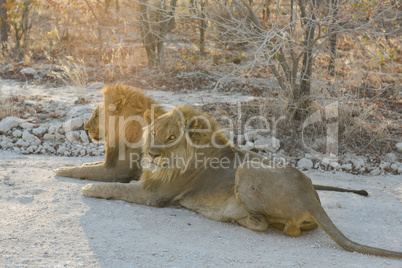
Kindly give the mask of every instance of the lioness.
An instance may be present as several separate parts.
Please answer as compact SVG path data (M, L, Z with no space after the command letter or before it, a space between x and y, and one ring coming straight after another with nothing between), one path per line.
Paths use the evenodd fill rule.
M89 197L110 198L125 200L129 202L158 206L177 204L197 212L208 218L219 221L235 221L241 225L256 231L264 231L270 226L279 228L289 235L296 236L303 230L311 230L319 226L337 243L346 250L369 254L389 257L402 258L402 253L361 245L350 240L342 234L332 222L322 207L318 196L309 178L297 169L289 166L280 166L254 154L252 156L232 145L213 119L206 114L186 105L178 106L151 122L150 111L145 112L144 116L149 125L144 135L145 143L143 149L144 157L142 162L143 172L139 181L133 181L128 184L115 183L101 184L89 184L82 188L82 194Z
M85 124L85 129L93 140L98 141L105 139L105 161L90 163L74 167L63 167L56 170L56 175L60 176L101 181L105 181L128 182L134 179L138 179L141 173L140 165L133 163L140 160L141 152L141 145L130 147L129 144L135 144L140 142L142 135L142 129L143 127L137 117L143 118L144 112L149 109L154 105L155 114L161 115L165 112L161 107L157 106L155 101L141 91L121 84L106 85L102 90L104 98L95 109L91 117ZM119 132L119 128L125 128L124 134ZM133 156L137 158L133 161Z

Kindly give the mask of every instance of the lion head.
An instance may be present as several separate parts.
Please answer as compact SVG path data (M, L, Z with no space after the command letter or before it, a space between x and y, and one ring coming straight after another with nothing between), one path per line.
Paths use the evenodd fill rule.
M216 147L228 146L230 143L224 132L220 129L217 122L207 114L188 105L180 105L173 108L167 113L153 119L153 113L149 110L144 113L144 117L148 125L147 129L144 132L143 161L143 171L153 173L151 177L158 178L159 181L167 180L179 172L183 172L183 169L188 167L188 162L193 159L196 153Z
M93 140L98 141L105 139L106 157L105 163L109 166L114 166L118 157L118 152L123 146L126 151L127 147L141 150L142 146L141 137L142 139L143 131L147 124L143 117L145 112L149 109L153 110L155 114L160 115L165 111L151 98L147 96L140 91L121 84L106 85L102 90L104 98L95 109L91 117L85 124L85 129Z
M103 117L104 119L104 100L102 100L96 107L92 115L89 120L85 123L84 127L87 132L92 139L97 142L99 142L105 138L106 131L105 124L99 124L99 118Z

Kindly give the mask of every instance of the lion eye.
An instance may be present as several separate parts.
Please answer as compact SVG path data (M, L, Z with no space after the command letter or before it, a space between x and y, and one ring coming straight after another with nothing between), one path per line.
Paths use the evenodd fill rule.
M175 140L176 138L176 136L174 135L170 135L168 139L171 140Z

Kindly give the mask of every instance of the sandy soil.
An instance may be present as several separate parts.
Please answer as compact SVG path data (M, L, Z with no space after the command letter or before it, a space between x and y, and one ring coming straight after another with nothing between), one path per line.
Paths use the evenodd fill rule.
M0 267L212 267L367 267L401 267L402 261L392 259L347 252L341 248L320 229L305 233L295 239L272 229L262 233L254 232L234 224L211 221L193 212L180 208L156 208L119 201L87 198L80 195L80 189L89 181L58 177L53 173L57 167L101 160L103 157L90 157L74 158L40 155L24 155L7 151L0 151ZM309 172L314 183L368 190L370 197L365 197L343 193L319 192L324 207L337 226L352 240L365 244L398 251L402 251L402 181L400 176L355 176L340 172Z

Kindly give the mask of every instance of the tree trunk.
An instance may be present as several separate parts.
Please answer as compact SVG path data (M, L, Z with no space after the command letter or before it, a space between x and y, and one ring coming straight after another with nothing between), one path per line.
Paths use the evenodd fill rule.
M316 5L316 1L312 1L310 13L311 19L308 18L306 10L306 6L303 1L299 1L300 9L302 13L302 17L304 21L304 26L305 28L303 45L304 45L303 61L301 73L300 83L300 87L295 86L293 97L296 104L296 110L294 114L294 119L298 120L302 120L307 114L307 109L310 105L308 99L304 99L309 96L311 91L312 66L313 64L313 42L315 35L315 26L316 16L312 11L312 7Z
M203 0L205 1L201 2L201 7L200 5L201 12L199 21L200 31L200 42L199 46L200 54L201 57L205 57L205 36L207 25L206 17L205 12L205 7L207 6L208 2L208 0Z
M336 75L335 74L335 60L337 55L336 55L337 35L336 33L333 33L330 38L330 57L328 69L328 74L332 76ZM335 23L337 20L337 15L339 10L338 1L339 0L332 0L331 3L331 7L333 19L333 23ZM331 31L335 31L335 30L334 26L331 30Z
M6 0L0 0L0 18L1 22L0 31L0 38L1 46L3 51L7 49L8 39L9 37L10 27L7 21L7 9L5 5L6 4Z

